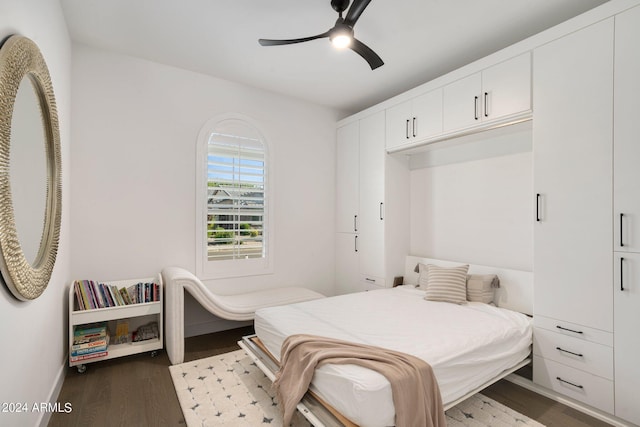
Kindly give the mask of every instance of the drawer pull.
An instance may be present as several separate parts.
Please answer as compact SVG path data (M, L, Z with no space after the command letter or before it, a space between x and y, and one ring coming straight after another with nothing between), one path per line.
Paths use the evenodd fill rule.
M584 357L583 354L577 353L563 349L559 347L556 347L557 350L580 357Z
M557 377L556 376L557 381L558 379L559 381L567 384L580 389L584 389L585 388L581 385L575 384L571 382L561 379L563 378Z
M373 283L377 282L376 281L375 279L367 278L365 278L365 281Z
M562 327L562 326L557 325L556 327L559 329L570 332L579 334L583 334L583 332L581 331L574 330Z

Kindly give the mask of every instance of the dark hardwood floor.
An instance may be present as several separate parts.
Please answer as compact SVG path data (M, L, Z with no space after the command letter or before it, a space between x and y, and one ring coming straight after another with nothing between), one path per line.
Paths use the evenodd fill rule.
M165 352L161 351L157 357L143 354L89 364L85 373L81 374L74 368L69 368L58 400L63 405L68 402L72 405L71 413L53 413L48 427L129 427L186 426L175 392L168 368L170 364ZM603 427L609 425L577 411L504 380L484 389L483 394L512 408L532 418L549 427ZM218 333L188 338L185 345L185 361L194 360L239 349L236 343L242 336L253 333L252 326Z

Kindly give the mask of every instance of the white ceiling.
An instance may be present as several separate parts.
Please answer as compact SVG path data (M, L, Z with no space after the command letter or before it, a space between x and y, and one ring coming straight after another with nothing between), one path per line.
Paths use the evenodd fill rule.
M265 89L341 110L345 115L356 112L530 36L603 3L608 0L372 0L355 27L355 36L379 54L386 64L373 72L364 60L352 51L334 49L327 39L285 46L261 47L257 38L299 38L321 33L332 27L338 15L326 0L61 0L72 39L77 42Z

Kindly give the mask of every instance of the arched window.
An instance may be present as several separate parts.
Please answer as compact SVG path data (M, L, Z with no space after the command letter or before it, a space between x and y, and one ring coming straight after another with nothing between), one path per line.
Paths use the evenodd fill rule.
M198 275L203 278L270 273L269 202L268 155L267 144L258 128L246 118L233 115L211 120L203 127L198 140L198 214L197 241Z

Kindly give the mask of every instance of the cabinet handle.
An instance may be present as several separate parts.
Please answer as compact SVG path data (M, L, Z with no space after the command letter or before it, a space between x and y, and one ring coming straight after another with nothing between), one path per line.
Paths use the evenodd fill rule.
M354 231L356 232L358 231L357 224L357 219L358 215L354 215Z
M539 213L540 201L541 195L542 194L538 193L536 195L536 220L537 222L541 222L541 219Z
M488 92L484 92L484 116L487 117L489 116L488 111Z
M620 247L624 247L623 238L623 218L624 214L620 212L619 217L620 217L619 222L620 240Z
M623 276L623 267L625 258L621 256L620 261L620 291L624 291Z
M580 357L584 357L583 354L577 353L563 349L560 347L556 347L557 350Z
M479 119L478 114L478 96L475 96L474 99L474 119L477 120Z
M566 331L578 334L583 334L583 332L581 331L574 330L562 327L563 326L556 325L556 328Z
M413 137L416 137L417 135L417 133L416 128L417 130L416 123L416 117L413 117L412 129L413 131Z
M376 281L375 279L367 278L365 278L365 281L373 283L377 282Z
M358 252L358 246L357 242L358 236L354 236L354 248L355 252Z
M384 205L382 201L380 204L379 210L379 214L380 220L384 220L384 213L383 209Z
M570 385L577 388L581 389L585 388L581 385L580 385L564 380L560 377L556 377L556 379L562 382Z
M406 121L406 125L405 129L406 139L407 139L411 138L409 136L409 122L410 122L408 118Z

